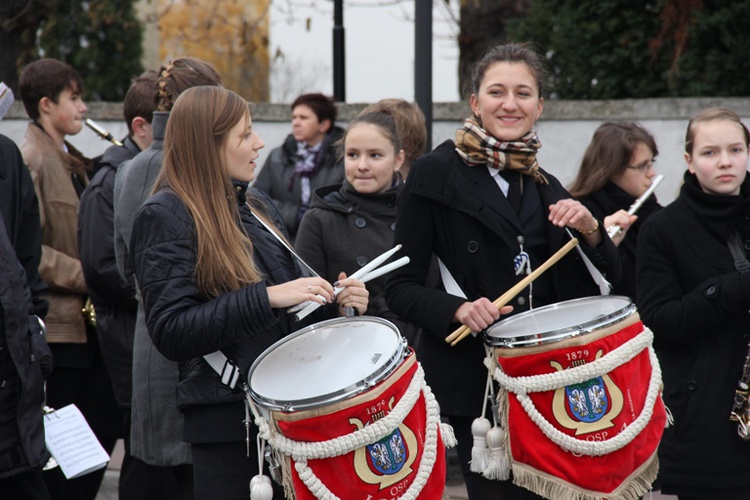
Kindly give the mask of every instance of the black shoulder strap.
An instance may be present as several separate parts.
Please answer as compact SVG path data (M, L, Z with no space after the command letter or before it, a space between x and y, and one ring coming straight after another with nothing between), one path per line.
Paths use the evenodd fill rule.
M746 272L750 269L750 265L745 254L741 236L739 230L736 230L730 234L727 243L734 259L736 269L740 272Z

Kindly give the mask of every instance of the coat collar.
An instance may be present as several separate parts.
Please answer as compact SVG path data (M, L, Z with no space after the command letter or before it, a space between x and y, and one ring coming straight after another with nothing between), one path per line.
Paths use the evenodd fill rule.
M77 174L86 186L87 180L88 173L93 171L93 161L86 157L71 144L67 141L65 141L67 152L59 147L38 122L32 122L27 129L26 139L44 150L45 154L51 154L57 156L61 164L64 165L69 172Z
M477 220L493 233L504 240L510 248L518 247L517 236L522 233L521 223L534 215L540 206L546 222L548 211L547 207L560 199L560 192L554 188L554 180L547 186L537 185L529 176L524 176L524 189L520 217L513 212L512 208L485 166L468 167L455 152L452 141L447 141L423 158L425 162L419 161L412 167L407 183L410 192L426 197L469 215ZM563 229L547 224L548 241L551 250L557 250L566 237ZM550 175L543 171L546 177L553 179Z

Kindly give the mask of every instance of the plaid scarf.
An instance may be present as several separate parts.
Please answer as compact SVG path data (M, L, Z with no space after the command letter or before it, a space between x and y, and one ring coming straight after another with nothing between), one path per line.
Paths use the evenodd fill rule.
M536 157L536 151L542 146L533 128L518 141L508 142L502 142L491 135L483 128L480 118L475 116L466 119L463 127L456 132L456 151L469 166L484 164L501 171L507 169L519 171L523 174L532 176L537 184L550 184L545 176L539 171L539 166Z

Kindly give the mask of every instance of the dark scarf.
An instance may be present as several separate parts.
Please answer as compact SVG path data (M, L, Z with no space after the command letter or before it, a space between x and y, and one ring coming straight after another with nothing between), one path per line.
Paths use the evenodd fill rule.
M684 177L684 183L680 192L680 197L696 219L710 231L723 241L727 241L730 234L737 229L744 229L747 233L750 229L744 217L745 213L750 211L750 176L746 176L741 186L739 195L720 195L705 193L702 189L695 175L686 170Z
M546 185L550 183L539 170L536 154L541 144L533 128L517 141L507 142L501 142L484 129L480 118L475 116L466 119L462 128L457 130L455 139L457 152L468 166L485 164L498 170L516 170L523 174L532 176L537 183Z

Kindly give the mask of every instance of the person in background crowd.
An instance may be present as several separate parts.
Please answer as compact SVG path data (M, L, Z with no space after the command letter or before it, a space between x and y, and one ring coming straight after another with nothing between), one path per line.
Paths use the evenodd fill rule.
M322 94L315 93L300 95L292 104L292 132L280 147L272 150L253 186L265 192L277 206L282 215L291 240L294 241L300 221L310 205L312 194L315 190L323 186L339 183L344 179L343 167L337 158L335 143L341 137L342 129L335 125L337 110L333 100Z
M404 162L399 170L401 177L406 180L411 165L416 158L424 154L427 140L427 133L424 114L416 103L409 102L403 99L387 98L370 105L360 112L360 115L376 112L384 112L390 114L395 122L405 154Z
M663 399L673 416L675 423L666 429L659 447L661 490L682 500L747 499L750 491L750 443L738 437L738 422L729 419L750 341L750 275L746 252L750 245L750 180L747 175L750 134L735 112L724 108L712 108L700 112L691 119L687 128L684 157L687 164L682 187L676 200L649 218L640 229L637 253L637 289L641 319L654 333L654 346L661 365L664 386Z
M160 472L155 471L148 493L150 499L192 499L192 459L189 445L183 442L183 415L177 410L176 391L179 374L177 364L161 355L149 337L142 304L139 303L133 345L133 395L131 411L131 455L148 464L160 468ZM142 203L148 198L155 181L161 170L164 134L171 109L179 95L188 88L203 85L222 85L221 78L210 64L195 58L186 57L176 59L160 69L155 92L156 110L153 114L152 125L153 140L150 147L121 165L116 174L114 193L115 239L115 256L120 275L133 286L137 286L131 263L130 239L135 216Z
M572 196L580 201L598 218L603 221L605 230L609 230L615 223L623 229L612 238L620 253L623 273L620 283L612 289L612 293L636 299L636 248L639 229L645 220L661 208L654 193L643 203L636 215L630 216L626 213L631 205L648 190L656 175L654 163L659 151L654 138L645 128L634 122L621 121L603 123L596 131L584 154L578 173L569 190Z
M61 408L69 404L76 404L106 451L111 453L120 432L115 402L110 379L102 358L94 328L82 314L87 292L77 246L77 226L79 198L87 184L91 162L65 140L66 136L80 133L87 108L81 98L82 82L79 74L68 64L52 59L41 59L26 65L19 78L19 92L26 111L31 120L20 150L31 173L39 204L42 233L42 254L39 269L41 277L50 289L45 298L50 303L46 318L47 336L53 354L54 371L47 381L47 402L50 407ZM58 467L43 474L53 499L94 500L104 474L104 469L67 481Z
M405 155L394 119L387 113L378 112L360 115L350 122L342 138L342 147L346 178L344 183L320 188L315 191L311 207L301 222L296 243L296 249L301 258L326 280L334 282L342 269L352 274L392 247L396 216L396 200L403 183L398 173L404 161ZM368 314L393 321L405 335L405 326L386 307L384 293L386 276L367 282L370 295Z
M124 414L122 434L125 445L125 452L120 470L118 491L120 500L148 498L147 492L152 488L153 467L130 455L130 412L132 393L133 340L137 309L137 303L133 286L121 277L117 268L114 249L114 215L113 196L115 177L119 165L150 146L152 139L152 115L155 108L154 97L157 75L155 71L149 70L134 79L123 101L123 112L129 135L122 141L122 146L112 145L102 155L101 166L82 195L79 209L78 242L82 267L88 291L96 313L96 330L106 365L113 383L113 389L118 406Z
M181 362L177 404L185 415L184 440L191 444L194 467L195 499L247 499L249 483L260 470L256 444L258 431L254 425L243 426L248 411L241 387L230 388L202 357L219 350L245 374L254 360L268 347L302 325L294 323L286 308L311 300L325 305L309 317L311 322L342 314L349 306L362 314L367 311L368 293L363 283L339 274L338 284L344 289L335 297L332 285L320 277L301 277L299 267L281 240L285 231L271 228L281 222L277 212L268 211L274 205L257 190L246 191L253 178L259 151L265 145L253 129L248 103L236 93L217 86L203 86L185 90L175 102L164 136L164 162L152 195L138 212L132 231L132 252L136 277L141 292L149 332L157 348L167 357Z
M409 264L390 273L386 289L387 305L395 314L423 329L417 355L441 408L441 413L455 429L459 456L470 500L541 498L509 481L494 481L470 471L473 420L482 414L487 371L483 364L485 349L482 336L469 336L452 348L444 339L462 324L479 333L503 315L528 310L532 299L529 287L515 297L511 305L498 310L491 302L521 280L513 260L523 252L529 255L531 269L538 267L569 240L565 228L573 229L581 240L582 249L609 280L617 281L621 272L617 250L588 209L569 195L556 178L539 167L535 153L541 145L533 127L543 110L544 71L540 57L524 44L494 46L473 68L470 104L473 114L457 132L455 142L449 140L415 161L399 198L394 243L403 245L403 253L411 258ZM600 293L597 286L582 264L577 252L569 253L533 282L533 307ZM443 287L425 286L434 253L443 263L467 298L448 294Z

